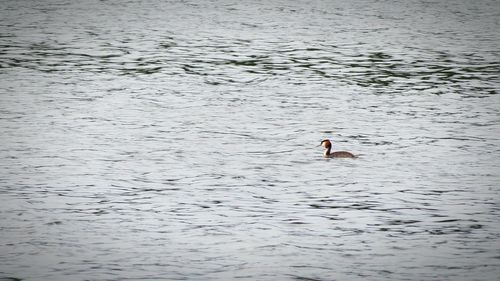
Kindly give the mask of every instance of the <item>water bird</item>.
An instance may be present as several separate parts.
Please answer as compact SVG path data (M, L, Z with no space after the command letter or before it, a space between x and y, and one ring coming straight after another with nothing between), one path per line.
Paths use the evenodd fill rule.
M337 151L331 152L331 149L332 145L329 139L324 139L323 141L322 139L320 146L324 147L325 149L324 153L323 154L325 158L355 158L358 157L349 152L345 151Z

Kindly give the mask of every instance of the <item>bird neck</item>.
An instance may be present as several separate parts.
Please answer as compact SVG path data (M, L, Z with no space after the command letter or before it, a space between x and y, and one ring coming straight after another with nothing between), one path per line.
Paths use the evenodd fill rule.
M330 146L326 147L326 148L324 152L324 156L329 156L331 151L331 146Z

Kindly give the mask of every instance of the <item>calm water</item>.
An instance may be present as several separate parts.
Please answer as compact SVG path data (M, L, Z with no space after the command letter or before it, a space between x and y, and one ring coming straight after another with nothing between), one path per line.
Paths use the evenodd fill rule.
M26 1L2 0L0 14L0 280L456 280L500 280L500 38L499 1L325 1ZM323 159L319 142L326 137L334 140L334 150L348 150L361 155L360 159Z

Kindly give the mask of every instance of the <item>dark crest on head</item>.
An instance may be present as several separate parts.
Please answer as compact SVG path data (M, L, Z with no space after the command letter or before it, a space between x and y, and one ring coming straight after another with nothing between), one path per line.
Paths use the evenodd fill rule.
M325 146L330 146L331 144L329 140L327 139L323 139L325 140L322 140L320 145L323 145L325 142Z

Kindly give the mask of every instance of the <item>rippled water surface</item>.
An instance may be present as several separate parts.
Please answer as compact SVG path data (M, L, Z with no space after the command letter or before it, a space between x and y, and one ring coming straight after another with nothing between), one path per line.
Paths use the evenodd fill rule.
M493 280L500 280L500 52L500 6L497 1L326 1L56 1L25 1L2 0L0 13L0 280ZM356 159L324 159L319 144L323 138L332 138L335 150L347 150L361 155Z

